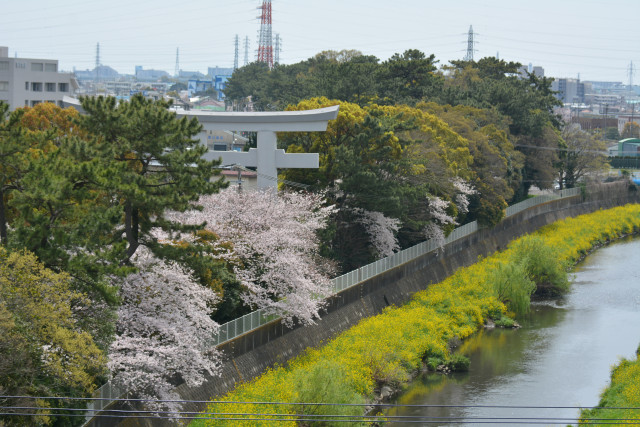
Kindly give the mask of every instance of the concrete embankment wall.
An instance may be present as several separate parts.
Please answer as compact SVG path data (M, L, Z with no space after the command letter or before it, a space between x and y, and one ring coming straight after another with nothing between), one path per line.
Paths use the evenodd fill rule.
M507 246L513 239L534 231L543 226L562 219L630 203L638 203L640 199L638 192L632 191L627 183L616 182L589 189L586 194L555 200L533 207L507 218L493 228L484 229L446 245L443 251L431 252L345 290L331 298L321 319L314 326L287 328L278 320L222 344L219 348L225 355L221 377L208 378L201 386L189 388L182 384L177 390L184 400L195 401L206 401L216 396L222 396L240 383L254 378L275 364L283 364L301 353L308 347L316 346L355 325L362 319L379 313L388 305L400 305L408 301L414 293L425 289L432 283L440 282L460 268L468 266L476 262L479 256L485 257ZM138 418L119 419L100 418L92 420L91 426L151 426L164 425L163 421ZM205 403L190 403L183 408L187 411L203 411Z

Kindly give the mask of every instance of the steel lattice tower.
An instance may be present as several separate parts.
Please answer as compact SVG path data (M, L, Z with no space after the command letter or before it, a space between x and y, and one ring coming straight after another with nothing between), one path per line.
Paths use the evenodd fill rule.
M274 52L274 61L275 65L280 63L280 59L281 43L280 34L276 34Z
M98 41L96 48L96 62L95 69L96 77L96 81L99 81L100 79L100 45Z
M180 70L179 65L179 48L180 47L176 48L176 58L174 75L175 77L179 77Z
M256 61L267 63L270 68L273 67L273 56L272 33L272 7L271 0L263 0L262 5L257 8L263 10L260 17L261 23L259 37L258 57Z
M239 51L239 37L236 33L234 43L234 64L233 68L234 70L238 69Z
M242 65L248 65L249 61L249 37L247 36L245 37L244 46L244 64Z
M468 34L467 51L466 55L464 59L466 61L473 61L474 59L474 48L475 44L474 39L474 34L472 26L470 26Z

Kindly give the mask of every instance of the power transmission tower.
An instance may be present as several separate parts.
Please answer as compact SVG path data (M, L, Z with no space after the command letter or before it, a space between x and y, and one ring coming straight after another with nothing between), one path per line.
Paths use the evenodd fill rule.
M249 37L247 36L245 37L244 46L244 64L242 65L248 65L249 61Z
M273 55L272 32L272 7L271 0L263 0L262 5L257 8L263 10L259 18L261 21L259 37L258 57L256 61L267 63L270 68L273 67Z
M629 65L628 71L629 83L629 90L633 90L633 76L635 73L635 68L633 62L631 61Z
M280 59L281 43L280 34L276 34L275 43L275 48L274 46L275 52L274 63L278 64L280 63Z
M238 69L239 49L239 37L236 33L234 43L234 64L233 68L234 70Z
M96 61L95 59L96 64L95 65L96 79L97 83L100 79L100 45L98 41L96 49Z
M176 59L175 66L174 77L179 77L180 70L179 63L179 46L176 50Z
M468 32L467 51L464 60L467 61L473 61L474 59L475 44L474 37L474 33L471 24Z

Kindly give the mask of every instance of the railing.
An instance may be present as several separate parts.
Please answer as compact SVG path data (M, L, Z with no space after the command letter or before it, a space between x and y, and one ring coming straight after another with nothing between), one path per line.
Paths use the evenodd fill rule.
M580 188L570 188L572 189L567 189L555 191L553 194L542 195L527 199L521 202L508 207L506 210L506 217L511 216L537 205L561 198L575 196L580 194Z
M378 275L435 250L441 247L435 240L431 239L364 266L333 279L332 280L334 294L349 288ZM217 346L233 339L250 331L280 318L279 316L272 314L267 314L264 310L260 309L221 325L218 334L212 340L212 344ZM508 207L506 211L506 217L511 216L537 205L561 198L576 196L580 194L580 188L573 188L564 190L556 191L552 194L537 196ZM472 234L478 231L478 223L474 221L453 230L445 239L445 245ZM109 383L97 390L94 397L106 398L114 400L124 395ZM96 414L98 410L103 409L112 402L108 400L97 400L90 403L88 407L87 422Z
M89 422L94 416L104 409L114 401L124 396L125 392L114 386L111 382L107 382L95 392L93 396L96 400L90 400L87 406L87 412L85 418L85 423Z
M435 240L431 239L359 268L336 278L332 279L334 293L337 293L421 256L438 249L440 246ZM221 325L219 335L212 341L217 345L222 344L280 317L271 314L267 314L262 310L258 310ZM506 218L537 205L561 198L570 197L580 194L580 188L574 188L557 191L552 194L537 196L508 207L506 211ZM456 228L445 238L445 245L478 231L478 225L475 221Z

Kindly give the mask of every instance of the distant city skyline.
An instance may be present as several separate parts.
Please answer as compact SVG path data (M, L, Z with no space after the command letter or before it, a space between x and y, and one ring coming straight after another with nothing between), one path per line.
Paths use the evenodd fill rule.
M288 64L302 61L324 50L355 49L384 61L394 54L413 48L436 56L440 66L466 55L468 29L472 24L475 34L475 59L499 55L500 59L544 67L547 76L592 80L629 82L629 63L640 66L640 56L637 42L640 38L640 27L635 23L640 11L638 0L577 0L522 2L502 0L460 0L456 2L432 2L421 0L401 0L394 2L367 0L326 0L313 2L301 0L273 0L273 34L280 34L282 42L281 63ZM185 0L178 2L163 0L142 0L136 1L26 0L5 2L0 19L0 45L9 47L10 56L59 60L61 70L82 70L95 68L96 44L100 43L100 61L123 74L134 74L136 65L174 73L176 48L180 48L180 69L205 73L208 67L232 67L234 59L234 40L237 33L240 40L240 66L244 57L243 42L246 36L250 41L249 61L255 60L261 0ZM640 74L636 72L633 80L640 83Z

